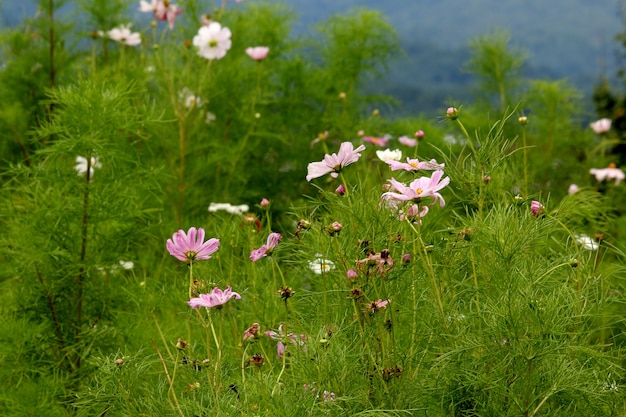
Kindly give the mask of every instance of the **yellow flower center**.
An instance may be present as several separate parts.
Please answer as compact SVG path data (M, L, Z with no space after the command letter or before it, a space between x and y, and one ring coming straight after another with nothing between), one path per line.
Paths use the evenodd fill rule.
M409 165L415 168L418 165L417 162L410 162Z
M612 162L612 163L609 164L609 168L613 168L614 169L616 168L616 164Z
M420 188L419 188L415 190L416 194L421 195L421 193L424 191Z

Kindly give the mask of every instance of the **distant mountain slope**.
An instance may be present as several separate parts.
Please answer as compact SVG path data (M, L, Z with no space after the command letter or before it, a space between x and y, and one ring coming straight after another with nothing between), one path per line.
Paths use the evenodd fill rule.
M396 95L410 111L422 111L442 104L446 97L452 96L465 99L468 95L467 85L469 79L460 69L468 56L467 45L469 39L500 29L509 29L513 45L528 51L527 75L538 78L568 78L588 96L600 75L614 76L618 67L618 46L613 38L624 29L622 15L625 0L383 0L274 0L287 4L298 13L300 18L294 31L301 32L334 14L346 12L355 7L381 10L396 29L408 56L392 64L390 76L377 86L379 91ZM0 0L2 25L10 25L33 12L35 0Z

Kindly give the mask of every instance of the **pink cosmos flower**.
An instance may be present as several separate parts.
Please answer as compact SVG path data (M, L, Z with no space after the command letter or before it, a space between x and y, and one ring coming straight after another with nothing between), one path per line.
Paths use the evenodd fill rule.
M421 177L414 180L407 186L399 182L393 178L388 180L397 192L387 192L382 195L382 199L394 199L400 201L409 201L420 202L425 198L430 197L434 199L433 204L438 201L441 207L445 206L445 201L442 196L438 191L448 185L450 181L449 176L441 180L444 173L442 170L438 170L433 173L431 177Z
M593 168L589 170L590 174L594 175L598 182L615 180L615 185L619 185L625 178L625 173L620 169L616 168L615 164L611 163L608 168L598 169Z
M259 47L250 47L245 50L246 54L251 58L256 61L260 61L264 60L267 56L269 52L269 47L257 46Z
M603 118L589 124L592 129L597 134L602 134L607 132L610 130L612 122L611 119L605 118Z
M291 333L287 334L285 331L284 324L280 324L277 331L270 330L265 332L266 335L272 339L278 341L277 346L277 353L280 360L283 356L286 349L285 343L290 343L295 345L304 346L304 342L306 339L306 335L302 334L298 335Z
M326 155L322 161L309 163L307 168L308 170L307 181L329 174L334 178L338 177L338 174L344 167L357 161L361 156L360 152L365 150L365 146L361 145L354 150L353 146L351 142L343 142L340 146L338 154Z
M386 136L381 138L381 137L366 136L362 138L364 142L372 143L373 144L380 147L386 147L390 137Z
M531 211L533 216L538 217L542 212L544 208L542 204L539 201L533 200L531 202Z
M204 243L205 232L203 228L196 229L192 226L186 234L182 229L173 234L172 238L167 240L166 246L169 253L180 261L187 262L210 259L212 254L219 249L219 239L213 238Z
M231 287L229 286L223 291L217 287L214 288L211 293L207 294L199 294L199 297L195 298L191 298L187 303L193 310L198 307L215 308L219 308L226 303L232 299L240 300L241 296L237 293L232 291Z
M385 161L389 164L392 171L401 170L411 171L426 170L442 170L445 166L445 164L439 164L434 158L427 162L425 161L421 162L417 159L411 159L407 157L406 163L398 161L390 160Z
M198 48L197 54L202 57L210 60L223 58L232 45L230 29L223 27L217 22L212 22L207 26L203 26L198 30L198 34L193 39L193 45Z
M167 20L169 29L173 29L176 18L179 14L183 12L183 9L167 0L151 0L150 4L147 1L141 0L139 10L141 12L152 12L157 20L163 21Z
M257 249L251 251L250 258L251 262L255 262L271 254L274 248L277 246L278 242L282 237L282 235L278 233L272 233L268 236L266 244Z
M417 140L415 139L410 138L407 136L401 136L398 138L398 142L403 145L410 147L415 147L417 144Z

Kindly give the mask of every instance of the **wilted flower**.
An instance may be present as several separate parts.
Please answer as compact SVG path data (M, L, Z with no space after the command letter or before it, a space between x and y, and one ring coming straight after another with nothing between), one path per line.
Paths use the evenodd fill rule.
M193 39L193 45L198 48L198 55L209 60L223 58L232 45L230 28L222 27L218 22L212 22L207 26L203 26L198 30L198 34Z
M371 313L375 313L382 310L386 309L386 307L389 302L389 300L384 300L384 301L380 299L379 300L373 301L368 304L368 309Z
M399 182L393 178L388 180L397 192L387 192L382 195L382 199L394 199L400 201L408 201L421 202L424 198L431 197L434 199L433 204L438 201L441 207L445 206L445 201L442 196L438 191L448 185L450 181L449 177L441 179L444 173L442 170L438 170L433 173L431 177L421 177L414 180L407 186Z
M80 175L85 175L89 168L89 178L93 178L95 168L101 168L101 164L96 157L91 157L88 164L88 160L86 158L81 156L76 156L76 164L74 168L76 172Z
M258 334L260 330L260 324L258 323L253 323L249 328L244 331L242 338L242 342L246 342L248 340L252 339L256 339L258 338Z
M344 167L357 161L361 156L360 152L365 150L365 146L361 145L354 150L353 146L351 142L343 142L340 146L339 153L330 155L326 154L323 160L319 162L313 162L308 164L308 174L305 179L308 181L329 174L334 178L338 177L338 174Z
M323 274L328 272L334 269L336 267L332 261L321 258L309 262L309 268L317 274ZM320 256L322 255L317 255Z
M409 137L405 135L398 137L398 142L403 145L410 147L415 147L417 144L417 140L415 139L409 138Z
M237 293L232 291L231 287L229 286L223 291L217 287L214 288L211 293L205 294L200 294L198 298L193 298L186 303L193 309L198 307L215 308L219 308L226 303L232 299L240 300L241 296Z
M282 237L282 235L278 233L271 233L268 237L265 245L263 245L258 249L251 251L250 258L251 262L255 262L266 256L270 255L274 248L277 246L278 242Z
M532 200L530 205L531 211L533 216L537 217L541 214L542 214L544 210L544 206L538 201L534 200Z
M278 291L280 295L282 300L286 302L290 298L295 294L295 291L290 287L286 286L282 285Z
M383 278L387 272L392 269L394 265L394 261L391 257L389 253L388 249L384 249L378 253L371 253L365 258L357 261L357 268L361 271L369 275L370 271L373 267L376 273L377 271Z
M388 161L399 161L402 157L402 151L398 149L393 150L389 149L385 149L387 150L377 150L376 153L377 156L381 161L389 163Z
M250 47L245 50L246 54L251 58L254 60L259 61L264 60L267 56L269 52L269 47L266 47L261 46L257 47Z
M591 123L590 122L590 126L595 133L598 134L602 134L607 132L610 130L612 122L611 119L605 118L603 118Z
M216 252L219 248L220 240L213 237L204 243L205 232L203 228L196 229L195 227L191 227L187 234L182 230L175 232L170 240L168 238L166 245L167 249L171 255L184 262L210 259L212 254Z
M232 205L229 203L210 203L208 210L210 212L214 212L222 210L226 211L229 213L234 214L241 215L249 211L249 206L245 204L239 205Z
M417 159L411 159L407 156L406 163L397 161L391 160L387 162L389 164L392 171L401 170L411 171L426 170L442 170L445 166L445 164L439 164L434 158L429 161L423 161L421 162Z
M290 343L295 345L304 346L304 342L306 339L306 335L302 334L298 335L291 333L286 333L285 331L284 324L280 324L277 331L270 330L265 332L266 335L272 339L278 341L277 346L277 353L279 358L282 358L286 349L285 343Z
M611 163L608 168L598 169L593 168L589 170L590 174L594 175L598 182L615 180L615 185L619 185L625 178L625 173L620 168L616 168L615 164Z
M380 137L366 136L362 138L364 142L372 143L376 146L382 147L386 147L388 142L391 138L391 137L387 135L383 137Z
M580 244L587 250L594 251L598 249L599 249L599 243L590 237L584 234L580 235L575 235L576 241Z
M135 46L141 44L141 37L140 33L136 32L131 32L130 27L125 25L121 25L107 32L109 38L117 42L130 46Z

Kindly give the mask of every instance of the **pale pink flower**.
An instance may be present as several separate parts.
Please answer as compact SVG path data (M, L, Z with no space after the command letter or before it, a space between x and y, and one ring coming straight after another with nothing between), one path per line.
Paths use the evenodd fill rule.
M169 29L173 29L176 18L179 14L183 12L183 9L167 0L164 1L160 0L151 0L150 4L147 1L141 0L139 10L141 12L152 12L157 20L163 21L167 20Z
M589 170L590 174L594 175L598 182L615 180L615 185L619 185L625 178L625 173L620 169L616 168L615 164L610 164L609 168L597 169L593 168Z
M607 132L610 130L612 122L611 119L605 118L603 118L589 124L592 129L597 134L602 134Z
M213 237L204 243L205 232L203 228L196 229L192 226L186 234L182 229L173 234L172 238L167 240L166 246L169 253L180 261L187 262L210 259L212 254L216 252L219 248L220 240Z
M223 58L232 45L230 29L223 27L217 22L212 22L207 26L203 26L198 30L198 34L193 39L193 45L198 48L197 55L210 60Z
M408 186L399 182L393 178L388 180L397 192L387 192L382 195L382 199L394 199L400 201L409 201L420 202L425 198L430 197L435 200L430 204L435 204L438 200L441 207L445 206L445 201L442 196L438 191L449 184L451 178L447 177L442 179L444 173L442 170L438 170L433 173L431 177L420 177L411 182Z
M223 291L215 286L211 293L205 294L201 294L196 298L192 298L186 303L193 309L198 307L213 308L219 308L226 303L232 299L240 300L241 296L237 293L232 291L231 287L229 286Z
M250 47L245 50L246 54L251 58L254 60L259 61L264 60L267 56L269 52L269 47L257 46L259 47Z
M577 184L571 184L568 189L568 194L570 195L574 194L579 191L579 188Z
M282 358L286 349L285 343L290 343L295 345L304 346L304 342L306 339L306 335L302 334L298 335L291 333L286 334L284 324L280 324L277 331L270 330L265 332L266 335L272 339L277 341L277 353L279 358Z
M346 272L346 277L351 280L356 279L358 278L358 274L356 270L352 269L351 269Z
M425 161L421 162L417 159L411 159L407 157L406 163L397 161L390 160L386 161L390 166L391 171L402 170L410 171L427 170L442 170L445 166L445 164L439 164L434 158L429 161Z
M360 152L365 150L365 146L361 145L354 150L352 142L343 142L340 146L338 154L326 155L322 161L309 163L307 168L308 170L307 181L329 174L334 178L338 177L338 174L344 167L357 161L361 156Z
M140 33L136 32L131 32L130 27L125 25L121 25L107 32L107 36L111 39L119 43L129 46L135 46L141 44L141 37Z
M282 237L282 235L278 233L270 233L270 235L268 236L266 244L262 245L259 249L252 250L250 255L250 259L253 263L271 254L272 250L277 246L278 242Z
M268 199L267 198L263 198L259 204L261 208L268 208L270 205L270 203Z
M542 204L538 201L534 200L532 200L530 205L532 214L533 216L537 217L543 212L544 208Z
M388 142L390 138L389 136L381 137L366 136L362 138L364 142L372 143L373 144L380 147L386 147Z
M417 144L417 140L415 139L409 138L408 136L404 135L405 136L401 136L398 138L398 142L403 145L410 147L415 147Z

